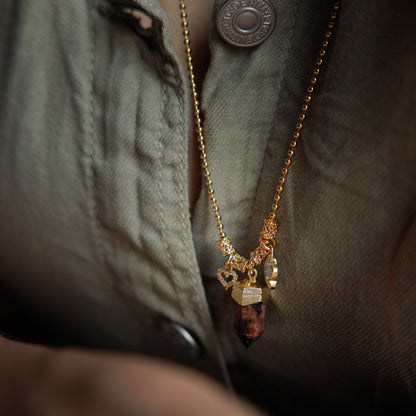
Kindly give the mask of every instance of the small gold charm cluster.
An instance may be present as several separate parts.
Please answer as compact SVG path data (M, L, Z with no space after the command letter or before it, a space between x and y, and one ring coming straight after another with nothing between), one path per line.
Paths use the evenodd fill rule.
M208 163L206 144L203 132L197 91L196 87L193 63L191 54L190 41L186 11L185 0L179 0L181 12L184 40L191 86L196 129L204 177L218 229L220 239L217 243L222 255L229 258L224 268L219 269L217 277L226 289L236 285L238 278L236 271L247 273L248 277L242 287L256 286L257 268L266 258L266 266L270 270L266 275L267 286L271 289L276 288L277 276L277 265L273 252L277 227L276 213L288 172L306 117L325 55L328 47L339 9L339 2L334 3L327 29L313 71L304 101L302 105L291 141L277 185L271 212L265 222L259 238L259 245L250 255L247 259L237 253L232 244L230 238L226 235L219 211L217 200L214 196L214 190Z

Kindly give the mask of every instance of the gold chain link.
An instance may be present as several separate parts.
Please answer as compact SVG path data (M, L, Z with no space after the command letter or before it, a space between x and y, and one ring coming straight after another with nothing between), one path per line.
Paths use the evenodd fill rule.
M185 46L192 96L197 137L205 182L219 232L220 241L217 241L223 256L230 256L228 265L241 271L251 271L264 260L271 250L274 244L274 238L277 230L276 213L290 165L301 133L320 72L333 30L340 6L339 1L334 3L327 29L319 53L307 91L290 144L278 182L271 211L260 234L259 245L250 255L248 260L238 254L233 247L230 239L225 233L217 200L214 196L215 191L212 183L207 154L207 149L203 132L200 111L190 44L190 36L187 18L185 0L179 0Z

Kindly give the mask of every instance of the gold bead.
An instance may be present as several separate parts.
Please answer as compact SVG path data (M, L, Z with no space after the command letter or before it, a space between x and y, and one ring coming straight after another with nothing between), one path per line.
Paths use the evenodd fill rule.
M297 144L297 141L293 140L292 142L291 140L290 146L293 148L295 148Z
M334 6L334 10L339 10L339 3L335 3Z
M315 68L314 71L314 75L318 76L317 75L319 74L320 70L319 68Z
M302 110L306 112L308 110L308 106L309 105L305 104L302 106Z
M291 162L291 160L289 159L285 159L284 164L287 166L289 166Z
M311 101L311 95L310 97L309 95L305 97L305 102L308 103Z
M302 121L305 119L305 115L306 114L302 113L299 115L299 120ZM311 90L310 92L312 92Z
M218 221L222 220L221 219L221 215L217 213L216 215L215 213L215 219Z
M201 159L205 160L207 158L207 154L205 152L201 152L200 157Z
M219 235L221 239L222 238L225 238L226 237L226 233L222 231L221 231Z
M303 124L301 123L297 123L296 125L296 129L299 130L301 130L303 126Z
M294 132L293 134L293 138L298 139L300 135L299 132Z
M272 210L275 211L277 210L278 206L275 202L273 205L272 203Z
M328 25L328 26L330 29L334 28L334 22L330 22Z
M331 19L336 19L337 15L337 13L333 12L331 15Z
M326 48L328 45L329 43L326 39L324 42L323 40L322 46Z
M213 195L215 191L214 190L211 186L208 190L208 194Z
M325 56L325 52L326 53L325 49L322 49L319 54L320 54L321 57Z
M212 180L210 179L209 178L206 182L206 186L211 187L212 185Z
M220 237L225 236L225 233L223 232L222 231L224 227L223 224L218 224L217 227L217 229L221 231L220 236Z
M280 177L279 179L279 183L283 184L285 182L285 178L284 177Z
M281 198L280 195L275 195L274 198L275 201L278 202L279 202Z
M312 93L314 89L313 86L309 86L308 89L308 93Z
M208 168L208 164L207 161L203 161L202 166L202 168L207 169Z
M294 151L293 150L289 150L287 153L288 156L292 157L294 153Z
M212 209L213 212L218 212L219 210L218 206L214 206Z
M314 84L317 82L317 78L316 77L312 77L310 81L313 85Z
M316 63L318 66L322 65L323 61L322 59L318 59L316 62Z
M283 190L283 187L280 185L276 187L276 191L280 194Z
M331 31L327 31L325 34L325 36L326 38L330 38L332 34Z

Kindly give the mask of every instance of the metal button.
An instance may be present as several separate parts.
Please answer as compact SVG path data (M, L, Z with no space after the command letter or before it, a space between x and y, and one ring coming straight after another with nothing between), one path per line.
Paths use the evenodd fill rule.
M200 358L203 354L203 350L202 346L197 338L195 334L193 334L187 329L181 325L175 322L165 318L162 318L159 322L159 327L166 339L169 344L170 348L175 350L179 353L188 357L194 359Z
M225 41L235 46L244 47L251 47L259 44L269 37L275 26L275 13L272 5L266 0L256 0L248 2L247 0L228 0L221 8L217 16L217 28L220 34Z

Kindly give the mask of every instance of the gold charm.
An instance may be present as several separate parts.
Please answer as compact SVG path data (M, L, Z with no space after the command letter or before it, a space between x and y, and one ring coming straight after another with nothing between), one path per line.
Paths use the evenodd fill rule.
M225 288L227 290L237 282L238 277L237 273L233 270L232 269L228 270L224 268L220 268L217 273L218 278L221 283Z
M273 249L272 249L269 255L266 259L264 265L264 271L265 281L269 289L275 289L277 285L277 280L278 272L277 261L275 257L274 256Z
M253 283L249 278L234 284L232 293L232 297L240 306L245 306L261 302L264 304L268 304L269 295L269 291L266 287L261 287L258 282Z

